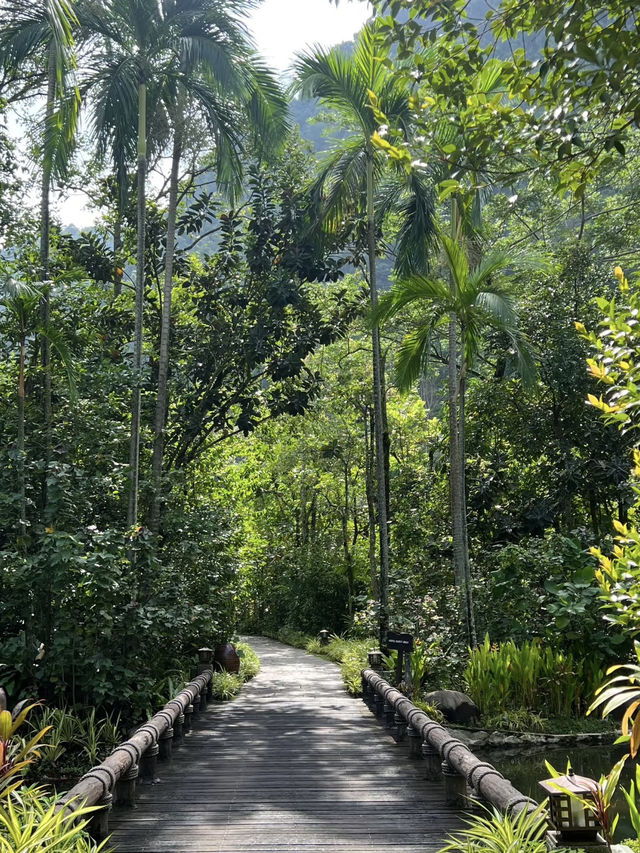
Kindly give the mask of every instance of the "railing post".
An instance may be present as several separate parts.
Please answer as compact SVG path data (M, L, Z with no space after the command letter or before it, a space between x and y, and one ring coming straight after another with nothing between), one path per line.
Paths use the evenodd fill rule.
M377 718L382 719L384 712L384 708L385 702L383 697L376 691L374 698L374 704L375 714Z
M100 808L91 817L88 828L89 833L94 840L101 841L109 835L109 815L112 809L113 803L113 796L110 791L106 791L96 804Z
M394 721L395 711L393 706L389 702L385 700L383 707L383 711L385 723L387 729L392 729L394 725Z
M174 733L173 727L168 727L159 738L159 756L160 760L165 761L170 759L172 755L172 745Z
M402 715L396 711L394 714L393 723L394 723L395 733L394 737L397 742L401 742L404 740L407 729L407 724Z
M141 777L146 781L153 783L157 781L157 765L160 748L157 743L152 743L147 749L143 755L141 761Z
M173 725L174 735L174 744L177 748L183 741L184 735L185 713L179 713L175 720Z
M192 721L194 710L194 705L190 703L186 705L184 713L184 733L186 734L192 730Z
M441 766L444 784L445 800L447 804L457 807L466 807L468 802L466 779L455 771L448 761L444 760Z
M139 774L139 764L133 763L125 773L121 776L116 785L116 795L115 800L118 806L123 806L131 808L135 807L136 784Z
M425 779L432 781L436 781L440 779L441 771L441 758L438 750L431 745L429 741L424 741L421 746L421 752L425 765Z
M207 647L203 647L198 650L198 667L197 671L199 675L208 670L213 674L213 650ZM207 685L206 691L202 691L204 698L205 706L199 710L206 710L206 699L212 699L212 680L210 679ZM201 696L201 705L203 700Z
M410 724L407 728L406 733L408 739L409 749L409 758L414 759L419 759L422 757L421 752L421 744L422 738L420 732L412 726Z
M191 724L193 728L195 721L199 719L201 704L199 691L194 697L192 705L192 711Z

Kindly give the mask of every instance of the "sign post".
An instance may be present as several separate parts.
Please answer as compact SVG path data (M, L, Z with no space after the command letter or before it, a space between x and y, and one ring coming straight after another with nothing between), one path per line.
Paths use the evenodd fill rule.
M396 650L398 654L396 669L396 681L398 684L402 681L405 669L404 664L404 655L407 654L407 672L409 680L411 676L410 669L410 661L409 656L413 649L413 637L409 634L389 631L388 636L387 645L390 650Z

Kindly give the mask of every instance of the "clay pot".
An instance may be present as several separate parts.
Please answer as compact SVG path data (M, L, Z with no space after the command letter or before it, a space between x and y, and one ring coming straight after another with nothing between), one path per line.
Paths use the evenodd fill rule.
M217 668L232 673L238 673L240 666L240 659L236 652L235 647L230 643L224 643L217 646L215 650L214 659Z

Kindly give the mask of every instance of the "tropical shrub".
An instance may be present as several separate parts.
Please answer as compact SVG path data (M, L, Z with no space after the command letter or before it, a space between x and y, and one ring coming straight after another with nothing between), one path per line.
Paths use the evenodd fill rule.
M577 716L586 708L603 676L603 671L597 660L582 658L546 647L538 640L517 645L512 641L493 645L486 634L483 644L471 651L464 676L468 691L483 713L489 715L499 715L518 709L527 709L541 714L562 717Z

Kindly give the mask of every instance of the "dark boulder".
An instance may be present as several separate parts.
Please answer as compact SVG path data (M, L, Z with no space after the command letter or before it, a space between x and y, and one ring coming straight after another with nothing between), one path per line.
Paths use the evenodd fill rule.
M449 722L465 724L480 718L480 710L470 697L463 693L458 691L448 690L438 690L430 693L425 696L425 701L439 710Z

